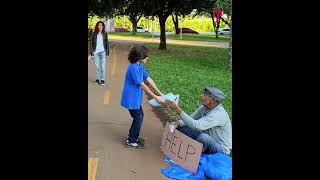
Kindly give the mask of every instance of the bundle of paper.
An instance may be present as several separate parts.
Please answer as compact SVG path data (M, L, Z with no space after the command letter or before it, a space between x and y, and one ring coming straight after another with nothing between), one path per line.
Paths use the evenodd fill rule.
M172 93L168 93L162 96L162 98L163 102L165 100L169 100L175 102L177 105L179 101L179 96L180 98L179 94L175 95ZM154 99L151 99L148 101L151 106L155 107L159 107L162 105L160 104Z

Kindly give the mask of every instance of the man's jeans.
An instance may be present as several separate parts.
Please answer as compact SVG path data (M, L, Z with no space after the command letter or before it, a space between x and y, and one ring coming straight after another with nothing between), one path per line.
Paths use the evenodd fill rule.
M139 109L131 109L129 110L130 114L131 115L133 119L131 127L129 131L129 135L128 139L130 143L136 143L139 136L140 131L144 116L144 115L141 105Z
M94 54L95 62L96 76L96 80L101 80L105 81L106 77L105 69L106 67L106 53L104 50L103 52L95 53Z
M187 126L183 126L176 129L178 129L178 130L191 138L203 144L203 150L202 152L207 154L211 154L219 152L225 153L224 148L210 136L208 134L197 131L192 129Z

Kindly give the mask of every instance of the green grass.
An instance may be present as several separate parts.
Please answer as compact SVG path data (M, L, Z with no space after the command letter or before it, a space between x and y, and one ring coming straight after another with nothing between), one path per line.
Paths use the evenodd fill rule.
M115 36L126 37L132 37L147 38L152 38L152 34L150 33L137 33L134 35L133 36L132 32L110 32L107 34L113 36L117 37Z
M204 41L215 42L219 41L226 42L230 41L230 39L231 39L229 35L219 35L219 37L220 38L216 39L215 35L211 35L197 34L183 34L182 36L182 40L193 41ZM180 40L180 34L171 34L173 35L168 35L167 38L170 39Z
M216 37L212 35L196 34L183 34L182 36L182 40L191 41L197 41L216 42L226 42L230 41L230 36L228 35L220 35L218 39L216 39ZM111 37L121 37L140 38L152 38L152 34L150 33L137 33L134 35L133 36L131 32L111 32L107 34ZM171 35L167 35L167 39L180 40L180 35L174 34L169 34ZM158 36L157 38L159 38Z
M171 45L167 45L167 50L163 51L158 50L158 44L152 43L146 43L150 50L149 60L146 66L150 75L162 92L165 93L171 92L175 94L180 94L180 100L179 104L182 109L189 114L195 111L199 104L199 98L202 93L204 86L213 86L222 90L226 94L226 99L222 104L232 119L232 83L232 74L229 65L228 49L224 48L199 47L193 46Z

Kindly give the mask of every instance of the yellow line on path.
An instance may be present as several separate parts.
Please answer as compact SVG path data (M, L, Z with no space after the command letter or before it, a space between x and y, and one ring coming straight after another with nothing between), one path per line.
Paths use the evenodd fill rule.
M88 180L95 180L96 178L97 171L99 159L97 158L89 158L88 161Z
M124 72L126 72L126 70L127 64L122 64L123 68L122 66Z
M104 104L107 105L109 104L110 95L110 91L106 90L104 96Z
M116 45L113 49L113 60L112 73L111 73L113 77L115 75L116 71L116 67L117 63L116 62L117 56L115 51L116 47Z

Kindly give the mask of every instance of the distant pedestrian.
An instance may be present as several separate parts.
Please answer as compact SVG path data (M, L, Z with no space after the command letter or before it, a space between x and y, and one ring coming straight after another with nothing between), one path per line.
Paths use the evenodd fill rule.
M95 67L96 73L95 71L96 79L94 83L95 84L99 84L103 86L105 85L106 75L105 68L106 70L106 61L108 60L109 54L109 45L107 32L105 30L105 24L101 21L100 21L96 23L94 31L92 35L91 42L91 49L90 47L91 52L91 56L94 56L95 62Z

